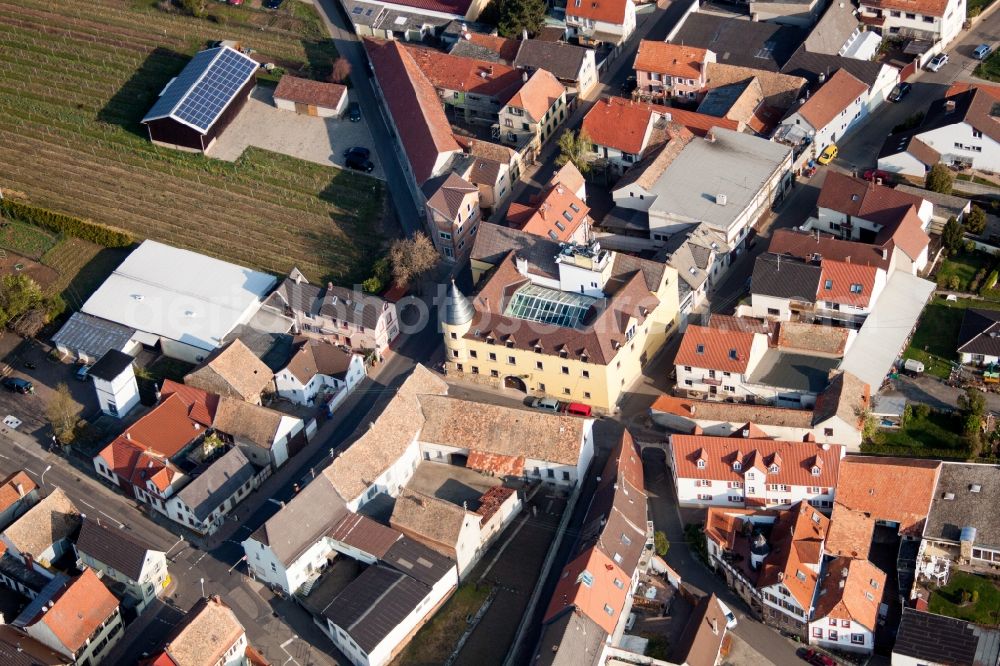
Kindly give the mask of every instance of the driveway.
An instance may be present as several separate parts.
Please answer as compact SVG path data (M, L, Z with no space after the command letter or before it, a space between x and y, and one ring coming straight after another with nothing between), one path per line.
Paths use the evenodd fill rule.
M270 87L258 86L253 92L245 107L218 139L209 152L210 157L231 161L237 160L248 146L253 146L328 166L344 167L343 151L354 146L373 147L373 142L367 125L364 121L353 123L347 120L313 117L279 109L274 106L273 91ZM372 149L372 160L376 166L371 176L385 180L377 153Z

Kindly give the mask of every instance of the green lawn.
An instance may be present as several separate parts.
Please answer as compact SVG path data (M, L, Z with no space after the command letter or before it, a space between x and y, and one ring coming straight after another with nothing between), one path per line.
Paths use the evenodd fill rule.
M953 571L948 585L934 591L929 600L929 608L930 612L970 621L978 624L993 625L1000 625L1000 590L994 582L987 578L959 571ZM975 590L979 592L977 603L969 601L962 603L962 592L966 590L970 594Z
M392 663L393 666L412 665L434 665L444 663L454 650L458 641L467 629L467 620L476 614L486 600L491 590L491 586L484 583L477 586L473 583L466 583L458 588L454 594L426 625L419 630L409 644Z
M961 434L962 428L960 418L956 413L932 411L927 417L921 418L915 414L910 417L903 427L890 430L879 430L871 442L862 446L862 450L873 453L903 454L919 457L965 457L968 449Z
M957 360L956 349L959 331L965 310L970 307L1000 310L1000 302L961 298L956 301L948 301L943 298L935 298L923 311L920 321L909 346L902 356L922 361L925 365L925 373L946 379L949 375L952 362Z
M1000 82L1000 52L994 51L986 60L977 65L973 73L974 76L991 81ZM970 0L967 6L971 12L976 0ZM981 5L981 9L985 9L993 0L984 0L985 4Z
M997 262L994 257L984 252L977 251L969 253L963 251L957 255L943 260L937 274L937 283L948 288L951 277L959 277L959 291L967 291L971 288L970 284L977 273L982 270L987 274L993 269Z
M0 218L0 248L32 259L37 260L56 244L57 240L55 236L36 226L15 221Z
M980 14L991 5L994 0L968 0L967 5L967 16L970 18L974 18Z

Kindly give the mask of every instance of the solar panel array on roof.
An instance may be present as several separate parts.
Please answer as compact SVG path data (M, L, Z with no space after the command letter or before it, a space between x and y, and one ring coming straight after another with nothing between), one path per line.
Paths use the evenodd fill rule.
M202 133L206 133L236 94L250 79L258 67L256 61L228 47L221 47L197 53L184 69L167 87L156 103L144 117L143 122L169 117L192 127Z

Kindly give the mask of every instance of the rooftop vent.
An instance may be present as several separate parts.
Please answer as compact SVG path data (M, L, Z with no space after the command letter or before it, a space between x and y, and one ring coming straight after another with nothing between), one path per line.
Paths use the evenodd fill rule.
M716 195L716 202L718 205L725 206L728 199L726 194L721 193Z
M969 487L969 491L973 493L979 493L981 490L981 485L979 484L971 484Z
M945 500L954 500L955 496L954 493L949 492L945 492L942 497Z
M945 108L946 112L954 112L956 109L956 104L955 100L946 100L945 104Z

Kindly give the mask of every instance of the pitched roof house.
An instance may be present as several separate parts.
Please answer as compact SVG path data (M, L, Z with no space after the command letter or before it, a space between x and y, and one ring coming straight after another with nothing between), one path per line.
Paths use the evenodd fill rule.
M880 605L886 588L886 574L869 560L838 557L824 564L814 611L810 619L810 643L829 649L870 654L874 649L874 636L877 626Z
M37 484L21 469L10 474L0 482L0 530L5 528L39 501L39 492Z
M244 628L231 609L218 596L200 599L191 609L166 641L162 651L153 659L152 666L211 666L231 655L243 661L249 646Z
M566 24L568 37L577 37L582 46L592 46L596 44L605 43L617 46L623 44L630 36L636 27L636 10L633 0L573 0L566 5Z
M651 99L680 98L688 100L698 97L705 87L708 64L716 61L716 54L710 50L693 46L688 46L653 40L642 40L639 44L633 66L637 79L637 91L641 97Z
M56 488L0 533L0 539L6 546L8 552L30 567L38 569L39 565L46 568L71 548L71 542L81 524L80 512L62 489Z
M1000 312L975 308L969 308L965 310L958 338L957 350L960 355L962 363L974 363L982 365L1000 362Z
M816 156L829 145L842 140L867 113L867 96L870 89L868 85L851 74L846 68L839 69L826 81L801 105L789 113L775 133L775 140L792 145L804 144L808 140Z
M937 664L947 664L951 666L978 666L997 663L1000 658L1000 632L963 620L904 607L892 654L893 660L900 663Z
M124 530L110 527L92 518L84 518L75 546L78 557L86 566L99 570L107 578L124 586L127 594L136 600L139 612L164 591L169 582L166 553L157 550Z
M562 41L546 41L539 39L520 40L512 65L522 70L545 69L554 75L569 91L573 91L580 95L587 95L598 81L594 50Z
M736 66L778 72L805 37L806 31L799 27L763 21L748 21L743 17L720 16L696 11L688 16L671 40L674 44L682 44L710 50L717 54L717 62Z
M233 397L255 404L261 404L261 395L273 384L273 376L269 368L240 340L236 339L207 358L202 365L184 377L184 384L192 386L217 395Z

